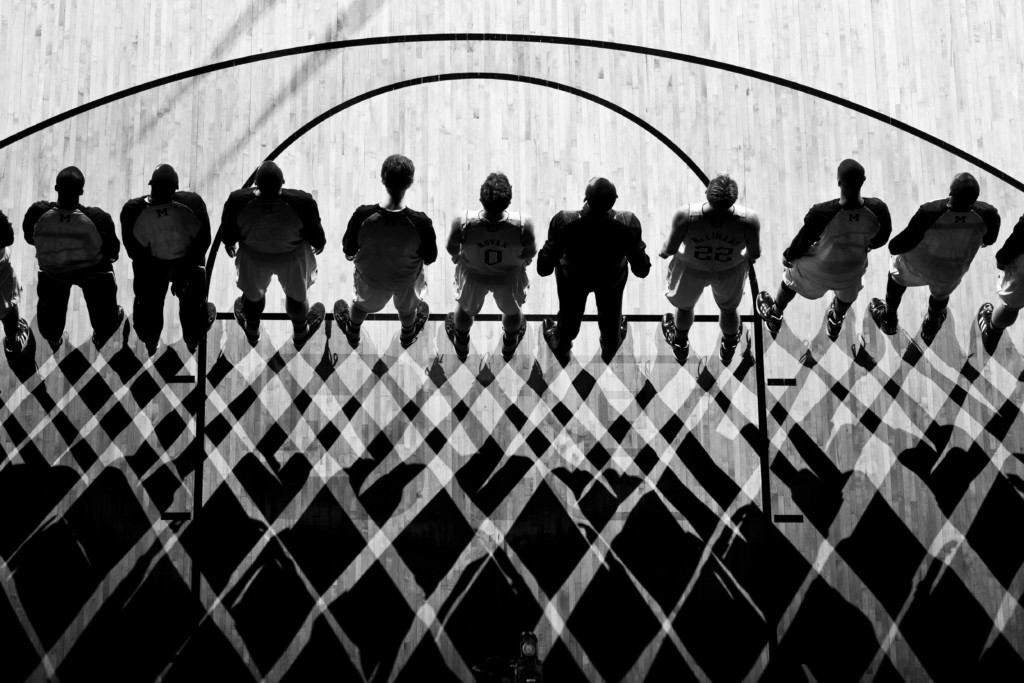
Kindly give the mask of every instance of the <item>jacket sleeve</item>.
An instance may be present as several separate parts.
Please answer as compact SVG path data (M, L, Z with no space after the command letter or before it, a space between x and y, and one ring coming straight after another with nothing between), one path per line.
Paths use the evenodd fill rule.
M997 265L1001 270L1007 267L1011 262L1024 253L1024 216L1023 214L1015 226L1010 236L1006 241L1003 246L996 254Z
M554 271L554 267L560 260L564 254L565 250L564 237L565 219L561 211L550 220L548 234L544 245L540 251L537 261L537 272L542 277L549 275Z
M23 231L26 243L34 245L34 228L36 224L43 215L54 206L48 202L40 201L33 204L26 213L23 223Z
M634 214L630 214L627 226L629 235L627 243L626 258L634 275L641 278L647 277L651 268L651 262L646 250L646 246L642 239L642 227L640 221Z
M889 241L889 249L891 254L900 254L908 252L920 243L926 232L935 222L941 216L942 212L938 212L930 205L922 205L911 219L906 228Z
M240 229L238 225L238 217L245 203L245 197L232 193L225 203L222 214L222 218L219 231L220 239L224 245L232 247L238 243L240 239Z
M372 212L365 211L367 207L360 206L353 214L349 221L345 232L342 239L343 252L348 257L354 257L357 253L359 249L359 245L358 241L360 228Z
M523 260L528 262L533 259L537 252L536 239L533 222L530 216L524 214L523 219L521 238L522 249L520 256Z
M982 202L978 202L975 210L982 218L986 225L987 229L986 233L983 238L983 246L990 246L996 242L1000 229L1001 223L1001 219L996 208L988 204Z
M316 200L307 193L301 193L294 202L293 206L302 221L301 236L316 250L322 250L326 244L326 237L322 224Z
M420 213L417 222L417 229L420 240L418 251L419 256L423 259L424 264L429 265L436 261L438 254L437 240L435 231L431 220L426 214Z
M879 222L879 231L868 245L870 249L877 249L885 245L888 241L892 232L892 224L890 212L886 204L879 199L873 198L864 200L866 205L877 217Z
M834 217L837 209L828 210L821 205L815 205L806 214L802 226L788 247L783 252L783 258L788 261L794 261L804 256L813 244L818 241L829 223Z
M112 262L118 259L120 252L121 244L116 234L116 229L111 216L100 208L96 207L82 207L82 211L94 224L98 229L101 239L101 249L104 257Z
M14 234L13 227L6 215L0 210L0 248L4 248L10 246L14 243Z
M129 258L134 261L147 259L151 257L150 251L138 242L134 234L134 226L145 206L143 199L132 199L127 202L122 209L120 219L122 240Z

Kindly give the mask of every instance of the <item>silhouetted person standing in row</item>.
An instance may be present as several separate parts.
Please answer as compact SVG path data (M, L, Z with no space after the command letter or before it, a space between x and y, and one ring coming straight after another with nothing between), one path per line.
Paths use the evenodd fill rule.
M559 302L558 321L544 320L544 339L562 364L568 361L573 343L579 332L588 297L593 292L596 301L603 360L609 362L625 338L626 322L622 315L622 301L629 268L637 277L645 278L650 271L651 264L642 239L640 222L632 212L612 210L618 195L615 186L607 179L598 177L591 180L586 189L583 208L578 211L561 211L550 220L547 239L538 256L537 271L543 277L555 272Z
M1023 214L1003 246L996 254L997 267L1002 273L1001 282L997 293L1001 302L996 306L987 302L980 307L977 319L982 338L983 345L990 354L994 352L1003 331L1017 320L1019 312L1024 306L1024 216Z
M39 269L38 292L38 328L55 353L67 337L65 330L67 307L72 286L79 286L85 299L93 331L92 341L98 349L116 332L124 318L124 311L116 302L117 288L112 266L119 256L120 245L111 216L99 208L82 206L79 200L84 191L85 179L78 167L70 166L59 172L56 179L57 202L39 201L32 205L25 216L23 227L26 241L35 246Z
M999 232L1000 218L995 208L978 200L980 188L977 180L970 173L960 173L952 180L948 197L921 205L904 230L888 243L892 256L885 301L875 298L869 304L869 314L885 334L894 335L898 328L898 309L907 287L928 286L930 291L927 314L921 324L921 339L926 344L931 344L947 315L949 296L958 286L980 248L995 243Z
M415 168L412 161L403 155L388 156L381 167L381 180L388 195L382 203L359 206L349 221L343 240L345 257L354 262L353 284L355 297L350 308L346 301L340 299L334 304L333 314L336 322L353 349L359 344L362 324L368 315L380 311L393 299L401 323L400 344L406 349L415 342L429 317L429 306L419 298L425 288L424 266L434 262L438 254L436 236L431 219L422 212L413 210L404 204L405 194L414 181Z
M203 336L216 319L216 308L206 300L205 255L211 241L211 230L206 205L197 193L178 191L179 178L171 165L162 164L155 169L150 180L151 194L130 200L124 205L120 218L124 246L133 266L135 294L133 316L134 328L151 356L156 352L163 326L163 310L168 287L179 299L179 316L186 345L190 352L194 353Z
M31 329L26 320L20 316L19 305L22 288L14 271L10 260L11 250L14 240L14 230L6 215L0 212L0 318L4 331L4 350L10 361L24 353L32 336Z
M255 172L255 186L233 191L224 206L220 231L228 255L236 258L237 283L243 294L234 303L234 315L251 345L255 346L261 337L260 320L266 304L266 293L272 277L276 276L285 294L285 310L293 326L293 344L297 350L304 346L324 321L325 309L322 303L309 304L307 290L315 281L317 274L316 256L323 251L326 241L316 202L308 192L284 188L284 176L277 164L266 160Z

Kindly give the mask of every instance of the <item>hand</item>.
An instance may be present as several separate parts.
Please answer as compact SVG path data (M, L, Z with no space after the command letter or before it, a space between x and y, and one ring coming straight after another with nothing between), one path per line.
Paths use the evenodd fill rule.
M783 257L782 262L783 266L787 268L791 268L792 266L792 261L789 260Z
M450 256L453 264L457 264L459 261L461 257L461 252L457 252L455 253L451 253Z
M357 256L353 255L345 254L345 258L349 261L354 261L356 257Z
M232 258L235 258L237 251L235 245L224 244L225 250L228 256Z
M314 256L318 256L323 253L324 249L324 247L319 247L321 248L313 248L312 250L312 254L313 252Z
M666 259L668 258L673 255L665 251L661 251L659 254L659 258Z

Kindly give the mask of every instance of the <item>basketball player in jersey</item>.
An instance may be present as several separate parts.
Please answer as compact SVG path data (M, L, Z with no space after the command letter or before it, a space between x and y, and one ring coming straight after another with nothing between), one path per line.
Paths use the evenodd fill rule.
M906 228L889 242L889 249L892 254L885 301L875 298L870 302L869 311L872 318L886 335L895 334L898 328L898 308L907 287L928 286L930 291L928 310L921 327L921 340L930 345L946 317L949 296L955 290L966 273L979 248L993 244L998 237L1000 218L995 208L978 200L980 188L977 180L970 173L960 173L952 180L949 196L920 206Z
M285 294L285 312L293 324L293 345L300 351L324 321L325 309L322 303L309 304L307 290L315 281L317 274L316 256L323 251L326 241L315 199L307 192L283 187L284 177L280 168L273 161L265 161L256 171L254 187L233 191L224 206L220 231L228 255L236 258L237 282L243 294L234 303L234 315L251 345L255 346L260 338L260 319L265 307L267 290L272 277L276 276Z
M348 259L354 261L355 268L353 278L355 297L350 308L343 299L334 304L334 319L353 349L359 344L361 325L369 314L381 311L392 299L401 323L400 343L403 348L409 348L416 340L429 317L429 307L420 297L425 287L424 266L434 262L438 254L435 232L430 218L404 205L404 196L414 180L415 167L410 159L398 154L387 157L382 166L381 179L388 195L382 203L359 206L349 222L343 238L343 250Z
M455 284L457 300L457 309L446 317L445 330L453 345L458 358L466 360L469 349L469 332L475 316L480 312L487 294L491 293L502 315L503 332L502 355L506 361L510 360L527 329L520 308L525 302L528 283L526 267L536 253L534 230L531 218L519 212L507 212L512 198L512 188L504 173L491 173L480 188L480 200L483 210L475 212L468 211L453 220L446 248L456 265Z
M886 204L880 198L861 198L861 189L866 178L863 166L854 160L846 159L839 164L837 176L841 197L813 206L805 217L803 226L783 254L783 280L774 299L766 292L761 292L757 301L758 312L773 337L778 333L785 309L797 294L815 301L831 290L833 295L826 319L826 334L832 342L837 339L847 312L863 287L863 277L868 266L867 252L885 245L891 234L891 218Z
M14 241L13 227L5 214L0 210L0 318L4 331L4 350L9 360L15 361L26 349L32 336L31 330L26 320L20 316L19 305L22 289L10 261L11 247Z
M120 217L123 245L133 264L135 294L133 316L135 330L151 356L156 352L163 325L163 307L168 288L179 298L179 315L185 343L190 353L194 353L203 336L216 319L216 308L206 302L205 255L211 241L211 227L205 203L198 194L178 190L178 175L171 165L162 164L155 169L150 180L151 194L129 200L124 206Z
M737 204L738 188L736 181L726 174L720 174L711 180L706 191L706 202L687 205L680 208L674 217L671 231L659 254L662 259L672 257L669 267L666 296L676 311L665 315L662 322L663 334L678 362L685 363L689 349L688 333L694 321L693 310L706 287L710 286L720 311L719 323L723 336L720 346L720 360L725 365L730 364L742 334L738 310L747 276L748 264L760 256L759 219L753 211Z
M989 353L993 353L1004 330L1016 321L1021 308L1024 308L1024 216L1023 214L1003 246L996 254L997 267L1002 273L1002 279L998 292L1000 303L995 307L990 303L983 304L979 311L977 319L984 346Z
M84 190L85 176L74 165L59 172L56 179L57 202L38 201L30 207L24 219L23 228L26 241L35 246L39 266L38 287L38 328L55 353L67 337L65 330L67 307L72 285L80 287L87 306L93 331L92 340L98 350L117 331L124 319L124 311L116 302L117 289L112 264L119 257L120 245L111 216L99 208L82 206L79 201Z
M591 180L586 189L583 208L578 211L561 211L551 219L546 241L538 256L537 269L541 278L555 272L559 301L558 323L549 319L544 321L543 337L558 361L564 365L569 359L573 341L578 335L589 294L594 293L597 306L602 359L609 363L625 338L626 322L622 314L622 299L628 275L627 264L635 276L645 278L650 272L650 260L645 250L640 222L632 212L612 210L617 197L615 186L607 179L598 177Z

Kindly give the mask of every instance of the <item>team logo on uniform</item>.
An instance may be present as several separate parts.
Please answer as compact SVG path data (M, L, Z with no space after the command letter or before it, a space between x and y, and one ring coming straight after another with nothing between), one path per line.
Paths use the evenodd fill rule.
M157 217L164 217L168 216L169 213L169 209L165 208L161 209L157 209L156 212Z
M860 218L860 214L858 213L851 213L849 216L848 222L859 222Z
M71 221L71 215L67 214L58 214L59 220L59 222L64 223L70 223Z
M955 216L954 218L954 222L958 224L965 224L966 222L966 216Z
M261 207L261 212L265 215L271 214L275 212L275 207L270 205L266 205L266 206Z

